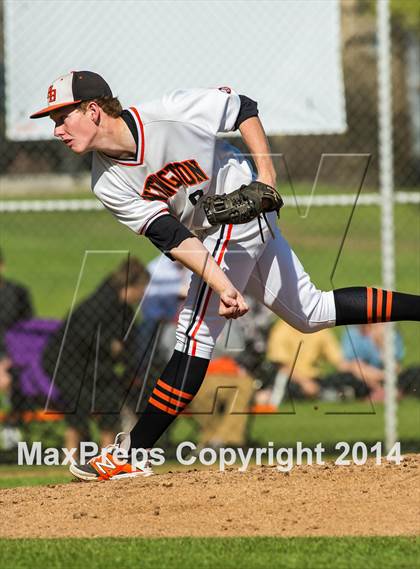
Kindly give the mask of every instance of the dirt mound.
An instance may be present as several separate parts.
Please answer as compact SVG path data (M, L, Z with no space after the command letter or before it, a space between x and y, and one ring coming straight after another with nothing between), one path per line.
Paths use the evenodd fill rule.
M415 535L420 534L420 456L406 456L401 466L392 464L338 467L330 463L323 466L308 466L296 467L287 475L272 467L256 467L243 474L234 469L226 472L210 471L194 471L165 474L146 479L92 483L78 483L0 490L0 503L2 518L0 537L62 537L137 536L243 536L270 535L274 536Z

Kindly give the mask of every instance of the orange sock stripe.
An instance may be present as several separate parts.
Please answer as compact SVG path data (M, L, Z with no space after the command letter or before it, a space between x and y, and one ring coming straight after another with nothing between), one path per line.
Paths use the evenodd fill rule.
M180 399L175 399L170 397L156 388L153 391L153 393L162 399L172 404L181 409L186 406L189 402L185 402L178 400Z
M383 321L382 320L382 314L383 294L383 290L381 289L377 289L377 307L376 311L377 313L377 317L376 321L379 322Z
M372 318L373 298L373 291L371 287L367 287L367 321L368 323L372 323Z
M178 415L178 412L161 403L155 399L151 396L148 402L159 409L169 414L174 416Z
M163 388L170 393L185 398L183 399L192 400L194 396L190 394L183 391L177 389L169 385L162 380L158 378L157 383L158 385Z
M391 317L392 303L392 299L393 295L392 291L387 291L386 308L386 321L390 321Z

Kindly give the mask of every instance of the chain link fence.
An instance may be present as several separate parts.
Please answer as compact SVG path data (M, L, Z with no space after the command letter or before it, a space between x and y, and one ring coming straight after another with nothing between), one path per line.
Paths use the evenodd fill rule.
M139 313L129 345L120 345L133 312L119 312L100 339L91 326L116 294L109 280L127 259L138 257L145 266L158 254L150 243L131 234L121 227L90 198L88 184L90 157L76 157L57 141L18 142L9 140L5 136L6 88L3 41L0 42L0 159L2 273L0 277L2 353L0 374L1 416L4 426L3 448L13 447L17 436L16 427L25 430L25 437L36 439L40 428L52 444L62 446L66 423L60 414L46 416L43 412L48 397L53 411L55 403L48 378L54 374L54 362L44 366L46 346L64 334L67 313L73 308L82 307L81 327L86 334L82 347L76 345L74 367L69 373L82 378L90 373L86 367L95 351L95 342L106 342L104 359L112 378L104 374L105 387L98 385L103 405L111 401L120 408L127 392L129 403L124 406L126 426L137 410L145 376L151 381L164 364L165 354L159 325L150 327L150 320ZM344 134L271 137L270 141L286 206L280 221L282 230L317 285L323 289L364 284L381 286L381 262L378 146L377 45L375 14L371 3L346 0L341 5L342 55L348 128ZM392 60L395 193L396 284L398 290L420 293L419 222L420 188L420 35L399 17L392 19ZM402 323L399 328L404 349L401 359L401 372L420 365L420 331L416 323ZM263 388L274 384L277 371L265 364L264 349L246 369ZM98 426L93 436L118 430L119 415ZM71 400L80 394L80 382L69 378ZM35 369L23 379L25 361L35 363ZM4 31L4 5L0 3L0 39ZM227 349L227 356L237 361L238 350ZM120 386L111 398L106 395L113 384ZM353 205L360 189L360 197L353 215ZM246 150L236 137L232 142ZM345 331L336 334L340 342ZM124 323L117 319L125 314Z

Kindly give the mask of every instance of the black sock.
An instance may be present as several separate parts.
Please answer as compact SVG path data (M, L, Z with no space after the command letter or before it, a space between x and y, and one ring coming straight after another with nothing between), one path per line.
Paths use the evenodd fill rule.
M209 364L209 360L202 358L188 355L175 350L162 375L157 381L145 409L130 434L130 448L151 448L163 433L194 397L198 391L204 379Z
M420 296L384 290L379 288L365 287L349 287L346 288L334 290L334 295L336 311L336 325L359 324L406 320L409 321L420 321Z

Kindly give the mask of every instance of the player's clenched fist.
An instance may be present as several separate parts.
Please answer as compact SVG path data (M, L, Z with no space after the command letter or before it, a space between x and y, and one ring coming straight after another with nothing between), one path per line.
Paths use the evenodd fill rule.
M248 312L249 308L241 294L234 288L224 290L220 295L219 315L224 317L228 319L235 319L242 316Z

